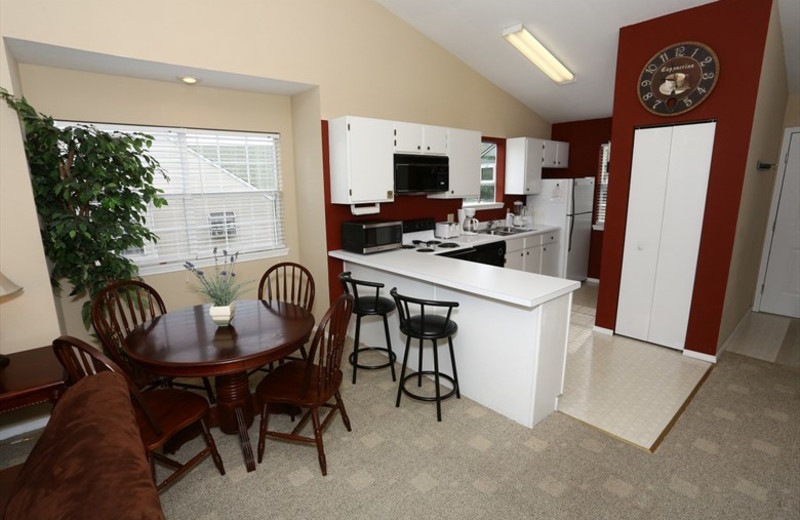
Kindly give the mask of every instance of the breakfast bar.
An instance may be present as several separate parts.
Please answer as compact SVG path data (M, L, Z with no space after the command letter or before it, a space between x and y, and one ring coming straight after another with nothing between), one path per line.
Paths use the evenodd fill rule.
M332 251L328 255L343 261L345 270L354 273L352 277L384 283L387 291L396 286L401 293L421 298L458 301L460 305L451 315L459 327L454 343L461 394L530 428L557 408L557 400L563 389L572 292L580 287L579 282L439 256L422 254L412 250L400 249L368 255L356 254L340 250ZM361 329L361 342L367 345L384 344L382 322L363 319ZM399 331L397 315L389 315L392 349L401 360L407 339ZM416 371L417 345L412 341L408 367ZM429 367L432 360L424 357L424 364ZM428 347L423 354L433 358ZM446 362L443 371L449 372Z

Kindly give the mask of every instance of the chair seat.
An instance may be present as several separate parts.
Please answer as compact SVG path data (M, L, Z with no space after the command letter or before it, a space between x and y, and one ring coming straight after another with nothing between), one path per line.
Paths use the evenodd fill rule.
M172 389L159 389L141 393L143 399L162 429L162 435L156 435L142 411L137 409L137 417L140 427L144 444L150 451L161 446L175 433L195 423L207 414L209 407L208 402L203 396L182 390Z
M394 301L388 298L369 296L361 296L355 302L354 309L354 313L362 315L378 315L387 314L393 311L396 307Z
M256 389L256 395L260 403L289 403L304 407L318 406L329 401L333 396L335 392L331 390L326 391L318 387L319 366L314 364L306 395L301 397L300 393L306 373L307 362L303 360L296 360L279 366L265 376ZM332 383L329 385L329 389L339 389L343 376L341 370L337 370L334 374Z
M454 335L457 331L457 323L443 316L435 315L425 315L424 329L421 315L409 317L406 327L401 325L401 332L411 337L426 339L436 339L443 338Z

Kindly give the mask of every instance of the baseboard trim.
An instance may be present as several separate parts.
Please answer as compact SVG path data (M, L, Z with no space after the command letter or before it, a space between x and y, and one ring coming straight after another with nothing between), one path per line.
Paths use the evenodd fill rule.
M32 419L15 423L6 427L0 428L0 440L4 440L44 428L49 421L50 415L42 416Z
M592 329L594 333L595 332L602 334L611 336L614 335L614 330L601 327L594 325Z
M717 363L717 357L710 355L689 350L683 350L683 355L692 358L697 359L715 364Z

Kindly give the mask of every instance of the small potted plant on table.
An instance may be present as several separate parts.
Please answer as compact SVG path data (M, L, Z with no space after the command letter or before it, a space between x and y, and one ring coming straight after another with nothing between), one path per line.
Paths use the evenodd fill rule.
M229 326L234 314L235 300L247 282L240 282L235 279L236 275L234 269L239 253L228 254L227 250L222 250L223 260L221 267L218 256L218 249L214 248L213 252L214 258L214 272L208 275L189 261L184 264L185 268L195 274L200 282L199 292L208 296L212 303L209 313L214 323L220 326Z

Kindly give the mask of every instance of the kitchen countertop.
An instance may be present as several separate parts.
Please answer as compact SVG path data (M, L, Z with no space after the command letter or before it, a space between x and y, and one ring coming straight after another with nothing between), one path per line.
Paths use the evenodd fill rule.
M397 249L389 251L364 255L340 250L330 251L329 256L342 260L478 295L503 302L531 308L573 291L580 287L580 283L576 281L513 270L430 254L426 254L407 249ZM475 245L535 235L560 229L554 226L543 226L530 231L507 237L483 234L456 237L453 241Z
M451 239L456 242L472 245L479 245L499 241L538 235L560 230L559 226L547 225L542 225L530 229L520 228L525 230L515 234L507 236L496 235L492 235L484 233L479 233L475 235L463 235Z

